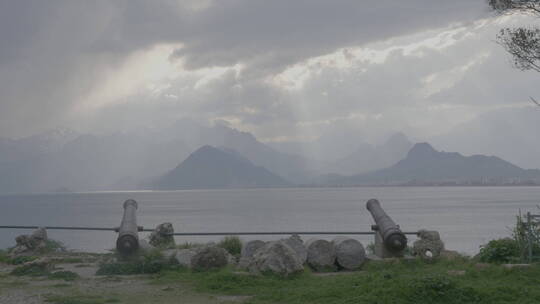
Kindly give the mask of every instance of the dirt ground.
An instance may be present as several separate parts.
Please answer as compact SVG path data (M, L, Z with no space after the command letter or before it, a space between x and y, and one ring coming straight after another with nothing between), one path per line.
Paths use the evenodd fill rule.
M140 304L161 303L165 304L172 303L193 304L206 303L210 304L217 303L241 303L246 300L246 296L213 296L195 293L189 286L184 286L179 283L171 284L157 284L151 280L150 276L141 275L133 276L96 276L97 262L85 262L83 263L61 263L56 265L56 270L65 270L77 273L81 277L73 281L55 280L42 277L13 276L8 274L16 266L0 264L0 304L4 304L81 303L87 304L118 303Z

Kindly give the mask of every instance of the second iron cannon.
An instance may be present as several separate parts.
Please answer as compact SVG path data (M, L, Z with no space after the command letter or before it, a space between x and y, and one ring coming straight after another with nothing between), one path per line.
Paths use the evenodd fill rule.
M366 207L371 214L376 224L371 227L375 232L375 254L383 258L390 257L403 256L404 251L407 246L407 238L400 228L382 208L378 200L374 199L371 199L367 202Z
M138 227L136 217L136 212L138 205L135 200L130 199L125 201L123 205L124 211L123 217L120 225L117 229L119 234L117 240L116 245L117 251L124 255L129 255L137 251L139 247L139 242L138 231L143 229L142 227Z

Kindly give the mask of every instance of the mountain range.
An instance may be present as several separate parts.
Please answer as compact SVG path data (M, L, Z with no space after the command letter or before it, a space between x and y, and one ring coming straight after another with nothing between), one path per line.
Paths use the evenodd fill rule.
M525 170L495 156L476 155L465 156L455 152L446 152L436 151L429 143L418 143L413 146L404 159L389 167L368 173L355 175L347 177L334 177L328 184L344 186L361 185L436 185L452 184L456 185L479 184L491 184L495 185L533 183L540 183L540 170Z
M209 146L203 146L194 152L185 160L181 164L152 183L150 187L157 190L198 189L229 188L274 187L282 187L290 185L286 180L272 173L264 167L256 166L246 158L231 150L220 149Z
M347 145L333 146L331 137L303 147L321 147L324 158L316 158L316 151L300 154L302 150L286 149L284 145L262 143L252 135L221 124L210 126L202 125L189 120L182 120L166 128L156 129L149 128L128 132L103 135L91 134L81 134L65 129L59 129L20 139L0 139L0 193L18 193L64 191L133 190L152 183L170 173L202 147L209 145L221 152L235 155L245 162L231 162L238 171L248 172L246 162L283 180L269 183L275 185L348 185L459 182L494 179L508 181L514 178L520 182L536 178L537 170L524 170L498 158L479 155L468 157L455 153L438 152L426 144L413 146L412 142L403 134L395 134L379 145L368 144L360 139L349 138ZM251 187L241 175L221 186L230 187L234 185ZM200 163L192 163L192 159L188 162L193 170L208 170ZM338 151L333 158L331 151L334 146Z

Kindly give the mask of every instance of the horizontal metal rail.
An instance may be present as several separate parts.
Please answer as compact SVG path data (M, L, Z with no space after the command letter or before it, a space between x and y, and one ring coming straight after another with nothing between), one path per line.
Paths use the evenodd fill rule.
M301 235L372 235L376 232L370 231L336 231L332 232L326 231L280 231L278 232L182 232L170 234L174 236L217 236L240 235L292 235L296 234ZM56 226L23 226L5 225L0 227L0 229L33 229L44 228L50 230L74 230L97 231L117 231L117 228L90 227ZM155 230L151 229L145 229L139 226L139 231L146 232L151 232ZM418 233L411 231L409 232L403 232L404 234L415 235Z
M298 231L293 231L289 232L219 232L197 233L174 233L171 235L178 236L216 236L239 235L295 235L293 234L302 235L374 235L376 232L368 232L364 231L362 232L356 231L357 232L349 231L337 231L333 232L325 231L314 232ZM418 233L416 232L404 232L404 234L415 235Z
M35 229L44 228L48 230L75 230L106 231L116 231L116 228L112 228L92 227L81 227L61 226L0 226L0 229Z

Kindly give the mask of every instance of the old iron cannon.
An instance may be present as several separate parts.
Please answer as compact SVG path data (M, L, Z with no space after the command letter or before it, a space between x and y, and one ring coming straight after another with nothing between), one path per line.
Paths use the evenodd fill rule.
M400 228L386 213L382 208L378 200L374 199L371 199L367 202L366 207L371 214L376 224L371 227L374 232L375 230L375 254L381 258L396 257L402 257L407 244L407 238Z
M120 225L117 229L118 235L116 246L117 251L123 255L129 255L133 253L138 250L139 244L138 231L142 231L142 227L137 226L136 211L138 206L135 200L130 199L130 200L125 201L123 205L124 211L123 217Z

